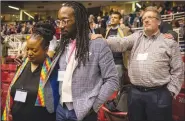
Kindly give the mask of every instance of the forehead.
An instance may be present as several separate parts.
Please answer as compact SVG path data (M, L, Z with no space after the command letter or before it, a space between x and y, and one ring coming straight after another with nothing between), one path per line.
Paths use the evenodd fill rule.
M37 40L37 39L31 37L31 38L27 40L27 47L29 48L33 48L38 49L36 48L40 47L41 43L41 40Z
M112 14L111 17L118 17L119 19L119 15L117 14Z
M152 11L148 11L144 12L143 16L156 16L156 13Z
M61 7L58 13L58 17L61 18L66 18L74 16L74 9L71 7Z

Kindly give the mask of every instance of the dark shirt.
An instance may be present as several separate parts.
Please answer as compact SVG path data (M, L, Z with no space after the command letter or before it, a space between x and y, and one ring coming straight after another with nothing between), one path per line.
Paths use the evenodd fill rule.
M39 84L40 79L40 75L42 66L40 66L33 72L31 72L31 64L29 61L28 63L20 76L11 89L11 95L13 98L14 100L15 93L17 89L19 90L23 90L27 91L27 95L26 102L24 103L16 101L13 102L12 111L13 121L55 121L55 113L50 114L46 109L45 107L37 106L35 106L35 104L37 96Z
M121 52L113 52L113 56L115 64L118 65L116 64L121 64L122 66L123 62L123 56ZM107 37L112 37L117 36L118 32L118 29L110 29L109 33L108 33Z

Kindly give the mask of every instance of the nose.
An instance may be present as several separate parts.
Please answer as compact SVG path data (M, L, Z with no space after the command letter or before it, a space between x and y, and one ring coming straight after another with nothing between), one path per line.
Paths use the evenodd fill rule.
M28 56L32 56L33 54L34 53L30 50L27 51Z
M64 24L61 23L63 22L60 22L59 27L60 29L64 29L66 25Z
M142 22L144 23L148 23L149 22L148 19L146 19Z

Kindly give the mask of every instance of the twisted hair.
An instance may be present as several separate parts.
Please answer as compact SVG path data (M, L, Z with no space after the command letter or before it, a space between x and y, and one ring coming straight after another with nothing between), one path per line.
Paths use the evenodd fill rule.
M78 67L81 63L82 61L83 65L85 65L87 58L89 61L89 32L90 28L88 19L88 15L86 9L82 4L77 2L69 1L70 2L66 2L61 6L64 7L70 7L74 9L74 13L76 29L76 46L77 52L76 50L75 58L78 59ZM65 42L64 40L63 47L64 47L66 43Z
M39 40L42 40L42 44L41 42L43 48L48 47L51 40L52 40L55 33L55 29L51 24L47 23L39 23L35 25L33 29L33 34L30 36L36 38Z

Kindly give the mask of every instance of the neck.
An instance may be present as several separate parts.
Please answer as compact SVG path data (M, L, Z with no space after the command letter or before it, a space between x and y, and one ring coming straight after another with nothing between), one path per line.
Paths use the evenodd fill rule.
M157 30L153 32L151 31L145 31L145 34L149 37L150 37L156 34L159 30Z
M37 68L39 65L40 64L36 64L31 62L31 71L34 72Z
M74 40L76 37L76 33L75 33L71 35L70 39Z
M114 25L112 25L111 27L112 29L116 29L120 26L116 24Z

